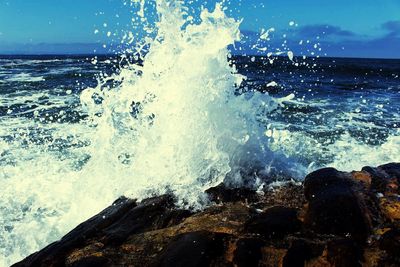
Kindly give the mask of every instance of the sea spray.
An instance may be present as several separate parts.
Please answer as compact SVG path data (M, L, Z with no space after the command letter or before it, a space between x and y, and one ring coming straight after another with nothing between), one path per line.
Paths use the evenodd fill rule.
M112 188L129 196L141 197L168 192L174 193L182 204L199 208L202 204L201 197L205 189L220 183L227 177L227 183L241 185L245 167L247 176L254 176L248 170L259 171L264 169L265 154L270 152L267 147L267 139L262 133L262 128L257 120L257 108L261 115L263 109L273 109L277 104L267 95L253 92L246 95L236 96L235 90L244 78L238 74L233 64L229 63L229 52L227 47L240 39L239 22L226 16L221 5L217 4L214 11L202 10L199 24L193 24L184 19L181 2L158 1L157 6L159 17L156 36L145 46L151 47L143 58L143 64L139 65L131 64L113 79L123 81L117 88L109 89L101 84L96 88L90 88L82 92L81 100L97 129L92 146L93 151L92 156L84 171L97 172L102 176L109 177L107 181L101 183L100 187Z
M123 81L119 87L112 90L105 89L101 86L83 92L81 96L82 101L90 113L90 106L98 110L97 105L93 105L93 94L101 96L101 116L94 112L93 123L97 125L98 138L94 140L92 147L95 151L86 169L91 171L97 171L112 178L117 174L115 186L128 191L128 195L140 195L139 191L152 189L155 193L161 193L167 189L175 191L182 190L176 195L183 196L200 192L202 188L220 182L229 170L227 151L220 149L224 136L231 135L240 141L246 128L232 130L230 124L235 124L236 115L227 104L233 96L235 84L239 84L241 78L229 65L227 59L227 46L235 41L239 36L238 23L226 17L218 4L213 13L203 10L201 15L202 23L198 25L189 25L181 29L186 22L182 17L180 4L161 1L156 4L160 15L160 20L157 24L157 36L147 45L151 48L144 58L143 66L131 65L115 78Z
M29 155L18 160L14 166L7 166L3 172L4 190L1 206L6 208L5 230L1 233L2 243L3 265L7 265L37 250L60 237L79 223L99 211L121 195L142 199L149 196L168 192L176 194L178 204L199 209L205 202L203 194L204 190L225 180L232 185L241 185L243 176L260 175L259 169L267 170L262 157L272 159L263 130L256 117L277 104L267 95L254 92L237 96L234 91L245 77L239 75L230 60L228 46L240 39L239 22L226 16L221 5L217 4L214 11L202 10L196 24L192 21L181 1L156 1L157 18L153 29L149 29L153 23L146 23L148 35L134 41L134 33L128 42L136 45L128 50L140 63L133 63L120 69L118 74L102 76L97 87L85 89L80 95L82 110L90 117L83 123L58 127L64 127L62 139L85 140L71 145L72 156L51 149L56 137L41 141L40 145L28 143ZM140 16L146 16L142 1ZM52 132L53 123L46 131ZM30 136L31 130L27 130L26 136ZM248 174L247 169L255 170ZM98 64L97 58L93 63Z

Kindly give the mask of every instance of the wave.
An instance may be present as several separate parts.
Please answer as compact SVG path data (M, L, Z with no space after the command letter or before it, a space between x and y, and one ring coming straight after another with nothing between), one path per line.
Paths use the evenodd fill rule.
M4 81L9 82L40 82L45 81L44 77L42 76L32 76L31 74L21 72L23 73L14 74L4 79Z
M299 131L289 131L282 125L269 119L271 113L281 113L284 106L308 116L319 111L318 105L299 106L294 94L279 98L254 90L240 91L241 85L248 78L239 73L228 47L241 39L240 22L226 15L224 6L217 3L213 11L203 9L197 14L181 1L136 1L137 28L133 29L141 34L129 37L124 41L134 45L121 57L127 60L115 74L103 73L98 77L98 85L81 91L79 105L73 110L79 118L73 121L59 121L55 115L65 111L64 106L70 104L72 97L56 94L48 99L39 99L41 106L32 108L30 102L20 106L9 97L5 97L4 109L7 119L0 130L1 174L3 196L0 200L0 254L5 255L0 264L9 265L59 238L79 223L97 213L121 195L141 199L157 194L174 193L182 206L200 209L209 204L203 190L223 182L232 186L260 187L272 181L288 179L301 179L305 173L317 167L313 159L323 158L320 165L333 165L343 169L358 168L355 157L360 158L359 164L379 165L382 158L388 160L397 157L398 133L391 135L380 147L389 154L377 153L378 148L360 143L345 135L340 139L319 143L315 137ZM19 82L40 82L42 78L22 73L10 77ZM19 116L11 116L5 108L14 103ZM355 149L353 154L344 152L347 144ZM368 158L368 153L375 153L376 158ZM42 116L45 121L36 120Z

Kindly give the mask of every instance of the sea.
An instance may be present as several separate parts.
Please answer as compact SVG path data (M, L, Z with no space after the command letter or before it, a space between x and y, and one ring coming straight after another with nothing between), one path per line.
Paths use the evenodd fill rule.
M155 195L170 193L176 196L178 205L199 210L210 204L203 191L222 182L232 187L245 186L260 189L289 181L301 182L306 174L318 168L331 166L345 171L359 170L366 165L374 166L400 160L400 59L365 59L294 56L290 53L264 56L233 55L229 47L239 39L239 23L227 17L217 5L215 12L202 12L202 22L181 30L182 18L172 15L158 25L158 38L153 38L144 56L139 49L116 55L14 55L0 56L0 266L8 266L60 238L77 225L109 205L121 195L139 199Z
M99 76L116 72L115 62L120 60L115 56L97 56L95 65L93 56L0 56L0 181L1 185L0 212L0 249L7 257L16 250L33 252L37 245L52 241L62 233L56 225L65 223L59 218L68 205L53 206L53 200L73 189L76 177L70 177L64 173L74 172L78 177L90 160L95 126L90 124L88 112L82 107L81 94L87 88L97 87ZM277 57L271 65L270 59L251 56L234 56L230 60L240 74L247 77L240 86L231 89L237 96L256 91L279 100L277 105L261 114L251 113L257 116L266 136L273 140L269 145L273 153L281 153L293 158L306 169L331 166L347 171L358 170L363 166L380 164L400 160L400 60L379 59L323 58L308 58L296 66L287 58ZM280 168L283 163L271 158L266 164L271 168ZM80 207L82 199L74 197L74 192L69 192L70 201L77 201ZM121 159L121 166L129 165L129 155ZM304 172L297 176L288 176L283 179L301 179ZM103 177L99 176L93 181L101 186ZM140 108L136 108L130 115L134 117ZM179 138L180 133L177 128L175 137ZM89 189L83 187L78 189L84 192ZM106 179L116 179L119 177L106 177ZM135 172L130 178L135 180ZM40 237L42 231L48 233Z

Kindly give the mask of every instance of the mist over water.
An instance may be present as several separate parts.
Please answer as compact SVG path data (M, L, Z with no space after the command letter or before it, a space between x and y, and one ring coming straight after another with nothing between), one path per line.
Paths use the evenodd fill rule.
M311 65L296 65L291 54L286 63L279 64L271 76L266 68L275 68L269 58L237 57L231 55L229 48L241 41L240 22L227 16L224 4L217 4L213 10L202 9L200 13L193 12L183 1L136 1L128 8L135 8L136 34L128 34L121 39L129 48L126 54L118 57L88 60L80 58L28 59L1 59L0 80L1 91L0 166L1 197L0 202L0 265L8 266L61 237L79 223L103 209L121 195L139 199L165 193L175 193L179 205L199 209L208 203L203 191L224 181L227 185L260 187L276 180L302 179L308 171L328 165L347 170L399 160L399 106L386 104L399 97L399 88L388 87L387 91L360 100L354 93L307 93L311 85L301 80L290 81L298 72L308 72ZM361 135L372 124L376 135ZM336 105L342 101L339 114Z

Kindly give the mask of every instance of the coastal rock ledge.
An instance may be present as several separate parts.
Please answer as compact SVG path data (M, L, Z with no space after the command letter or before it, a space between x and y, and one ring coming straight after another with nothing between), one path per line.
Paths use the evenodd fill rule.
M308 175L302 184L291 182L275 188L267 188L261 193L244 188L230 189L222 184L206 191L210 198L215 204L202 211L196 212L180 209L175 206L173 196L165 195L147 199L140 202L122 197L100 213L77 227L60 240L35 253L13 266L97 266L262 266L400 266L400 163L391 163L377 167L364 167L361 171L341 172L332 168L320 169Z

